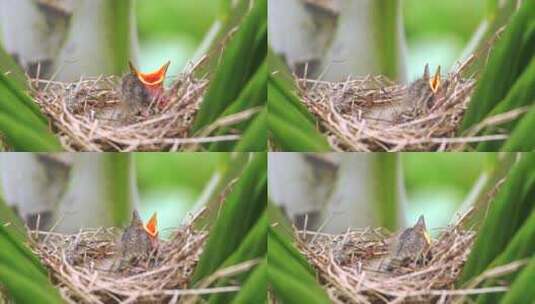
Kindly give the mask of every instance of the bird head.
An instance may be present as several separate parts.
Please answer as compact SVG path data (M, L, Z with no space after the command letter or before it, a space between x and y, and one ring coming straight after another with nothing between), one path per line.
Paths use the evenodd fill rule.
M144 229L147 233L151 241L152 246L155 247L158 245L158 236L159 232L157 226L157 214L155 211L151 217L148 222L144 225Z
M429 87L434 94L436 94L441 86L442 82L440 72L441 68L439 65L433 77L430 77L429 70L429 66L426 64L424 72L423 79L428 82Z
M139 79L148 93L152 99L156 99L162 94L164 89L163 85L165 78L166 73L168 68L170 64L170 61L161 66L158 70L151 72L147 73L143 73L137 70L129 60L129 67L132 75Z
M425 220L423 215L421 215L418 220L413 229L424 238L427 244L431 244L431 239L428 233L426 226Z

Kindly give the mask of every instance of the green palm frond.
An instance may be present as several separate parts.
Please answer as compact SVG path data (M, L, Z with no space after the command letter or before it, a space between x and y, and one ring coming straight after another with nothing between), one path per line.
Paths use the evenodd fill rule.
M218 212L218 216L210 231L204 250L192 279L193 283L197 284L217 270L244 261L264 257L266 252L266 243L267 215L263 215L266 206L267 186L267 155L263 153L255 153L249 162L235 185ZM210 298L210 303L229 303L237 294L216 295ZM244 284L250 274L243 274L233 278ZM225 280L221 280L215 284L224 284Z
M501 265L531 256L535 253L535 212L535 202L533 198L535 194L535 154L523 154L521 160L513 166L504 183L490 205L488 213L480 230L462 274L458 282L459 286L465 284L486 270ZM496 303L485 295L479 297L478 303ZM504 280L512 280L517 274L513 273L508 278L500 278ZM500 297L494 295L490 298L496 299Z

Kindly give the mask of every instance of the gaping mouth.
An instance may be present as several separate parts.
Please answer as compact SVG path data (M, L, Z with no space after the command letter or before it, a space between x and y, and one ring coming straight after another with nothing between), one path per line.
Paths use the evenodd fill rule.
M133 65L129 60L129 67L131 71L131 73L137 77L142 83L148 86L156 86L162 84L165 78L166 73L168 68L170 64L170 60L162 66L157 70L153 72L145 73L139 72Z
M152 237L156 237L158 235L157 224L157 216L156 211L151 217L147 223L144 227L145 231Z
M438 66L437 70L434 76L430 79L429 80L429 85L433 93L437 93L438 89L440 88L441 82L440 70L440 66Z

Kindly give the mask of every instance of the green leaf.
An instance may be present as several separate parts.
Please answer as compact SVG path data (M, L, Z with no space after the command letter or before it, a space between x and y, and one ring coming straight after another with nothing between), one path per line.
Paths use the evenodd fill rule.
M266 301L267 291L267 282L268 278L267 274L268 270L268 264L265 258L264 261L258 266L255 269L242 287L241 287L239 292L232 302L234 304L238 304L259 303L263 303Z
M270 69L269 84L278 90L278 92L284 96L284 100L288 103L287 107L295 108L296 110L300 112L309 123L314 124L316 120L301 101L297 94L297 89L295 79L280 58L270 50L268 52L268 64ZM271 94L268 94L268 100L271 100Z
M493 116L499 114L525 106L529 106L535 102L535 90L533 89L535 86L535 55L529 65L518 79L513 85L511 89L503 101L500 102L491 112L488 116ZM503 141L494 141L490 142L485 142L478 145L478 151L495 151L499 150L503 143ZM519 120L516 120L499 126L499 131L501 132L510 133L516 126ZM492 128L486 131L487 135L492 132L497 133ZM529 149L522 147L517 151L524 151ZM532 42L535 46L535 41ZM535 32L533 36L535 39Z
M224 47L224 42L229 36L234 29L240 25L248 12L250 8L250 0L239 0L235 1L227 0L221 0L219 14L218 18L212 26L211 30L205 37L199 48L196 51L196 58L205 54L220 54ZM206 63L199 67L194 73L198 76L203 76L208 72L215 69L220 60L220 56L209 56Z
M267 10L267 0L259 0L254 2L254 6L239 27L238 31L228 44L224 50L212 81L204 97L199 110L193 127L193 131L197 131L215 121L230 104L230 103L238 97L243 86L247 81L250 76L251 71L255 70L253 64L256 54L251 53L250 46L254 45L257 34L262 28L262 24L266 22L265 13Z
M7 206L4 200L0 196L0 225L4 227L8 233L17 239L22 242L26 240L27 235L25 226L19 218L11 208Z
M486 54L488 48L489 41L494 38L499 30L503 27L508 24L512 17L516 12L518 4L516 0L508 0L504 1L498 0L486 0L486 17L482 22L467 47L463 52L466 56L472 54ZM482 55L474 58L474 62L461 73L465 77L470 77L479 71L481 71L487 63L488 56ZM464 61L465 59L459 60Z
M242 91L240 93L239 97L225 110L221 116L223 117L237 113L255 107L260 106L266 103L267 94L266 90L267 80L267 63L264 61ZM217 135L228 134L231 129L242 131L246 130L253 121L249 120L230 127L225 127L218 130ZM210 146L210 151L230 151L236 143L226 142L218 142L220 143L215 143ZM265 135L261 137L267 138L267 125L264 130ZM245 151L263 151L267 149L261 150L242 150ZM265 147L267 140L266 138L263 146Z
M289 122L274 115L270 114L268 117L268 124L271 135L274 140L281 149L288 152L292 151L294 152L298 151L317 152L325 152L331 150L323 137L317 133L307 132L301 129L294 124Z
M301 303L320 304L324 303L327 304L331 302L325 293L317 284L311 285L301 278L290 275L292 271L284 271L279 268L271 267L268 270L268 277L275 293L278 299L283 303Z
M234 149L235 152L258 151L267 151L267 119L268 117L267 108L264 108L254 119L251 124L247 129Z
M37 106L31 98L25 94L23 88L21 87L12 80L7 78L3 73L0 73L0 113L5 113L20 121L40 129L46 129L46 120L42 115Z
M521 63L526 63L531 59L533 55L532 51L534 46L525 44L532 39L526 39L525 35L532 26L535 19L535 2L531 1L525 1L518 13L514 16L502 38L497 44L489 60L488 65L481 78L475 91L464 118L462 126L463 131L468 129L483 120L489 113L508 93L510 89L526 66Z
M530 303L535 298L535 288L533 288L533 282L535 282L535 257L532 257L530 263L524 268L510 287L508 292L505 295L500 303L505 304Z
M265 153L255 153L252 159L243 172L238 181L226 199L222 206L218 216L211 230L202 255L195 271L192 281L195 283L219 269L224 262L238 249L252 227L256 224L264 209L266 204L267 186L267 157Z
M523 154L521 160L515 164L509 173L506 180L501 187L490 205L487 216L484 223L479 232L458 283L462 285L483 272L494 260L498 256L503 252L532 211L535 203L533 200L535 188L535 154Z
M277 298L283 303L330 303L329 299L325 292L316 280L314 276L314 272L305 259L293 246L287 236L270 228L268 242L268 264L269 262L268 277L269 281Z
M5 286L13 298L20 303L62 303L58 293L50 283L47 278L45 270L36 256L27 248L19 237L14 232L9 230L2 224L0 228L0 284ZM42 298L44 302L40 302Z
M0 71L0 133L4 134L8 142L15 150L30 151L55 151L62 150L58 140L48 129L47 121L41 113L37 106L31 98L24 93L23 87L12 79L8 78Z
M271 136L277 146L285 151L305 151L312 152L329 151L330 148L324 136L318 132L315 126L316 121L312 115L307 109L296 94L295 80L281 61L277 57L270 52L268 55L268 61L271 70L268 82L268 125Z
M511 263L515 261L535 256L535 210L532 205L531 216L527 219L509 243L507 247L491 264L488 268L489 269ZM518 275L518 272L515 272L499 278L499 280L494 279L486 282L485 286L495 286L499 284L512 283ZM503 294L483 294L478 297L477 303L498 303ZM527 199L533 201L532 197L535 197L535 185L528 195Z
M535 106L529 112L524 115L512 133L503 146L501 150L507 152L522 151L531 151L535 150L535 137L532 132L535 130Z
M57 139L53 134L41 130L37 130L21 122L14 119L0 111L0 131L6 138L8 142L15 151L60 151L61 147Z
M24 275L7 267L7 266L0 263L0 282L7 287L11 296L19 303L33 303L54 304L56 303L61 304L63 301L56 290L46 282L46 283L38 281L33 277Z
M25 87L27 84L27 80L24 72L13 59L5 50L0 44L0 72L6 76L11 79L21 87Z
M230 257L222 264L221 268L223 268L238 264L246 261L265 256L267 251L268 219L265 211L253 228L249 232L236 251L234 251ZM229 303L236 294L230 293L212 294L209 303ZM245 273L239 274L233 278L233 281L244 282L249 279L250 273ZM224 286L228 285L229 279L220 279L217 286Z

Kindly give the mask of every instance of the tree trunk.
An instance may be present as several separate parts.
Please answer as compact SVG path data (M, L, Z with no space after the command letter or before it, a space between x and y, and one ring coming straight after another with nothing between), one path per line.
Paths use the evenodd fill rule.
M71 154L64 154L9 153L0 155L3 192L8 205L14 207L21 217L29 223L35 223L38 214L42 216L40 229L49 228L57 222L56 230L64 232L75 232L82 228L118 226L125 223L133 207L137 206L139 201L134 168L130 155L119 155L121 159L117 160L117 155L101 153Z
M81 76L118 75L126 71L128 60L137 62L137 32L133 0L110 1L104 0L60 0L52 2L41 0L1 0L0 5L0 19L3 37L3 42L6 49L31 76L35 76L40 63L40 78L54 77L55 80L68 81L77 81Z
M311 229L317 229L321 227L324 232L341 233L349 227L356 228L362 227L384 225L394 229L404 225L405 205L403 200L404 196L404 187L397 157L393 165L380 167L375 164L384 161L373 154L353 154L337 153L314 155L291 153L270 153L268 165L268 179L270 200L281 207L293 222L299 227L303 227L306 214L308 218L307 227ZM386 223L383 219L384 215L392 212L390 223ZM383 195L384 191L392 194L389 199ZM391 182L387 182L387 175L393 177ZM386 170L387 174L377 170Z
M361 76L369 74L382 74L399 81L406 81L405 55L406 49L402 19L401 0L328 0L324 1L298 0L285 1L281 0L270 0L269 5L269 31L270 43L275 52L284 57L290 67L298 74L303 74L306 64L308 63L307 77L316 78L320 77L324 80L337 81L343 80L350 76Z

